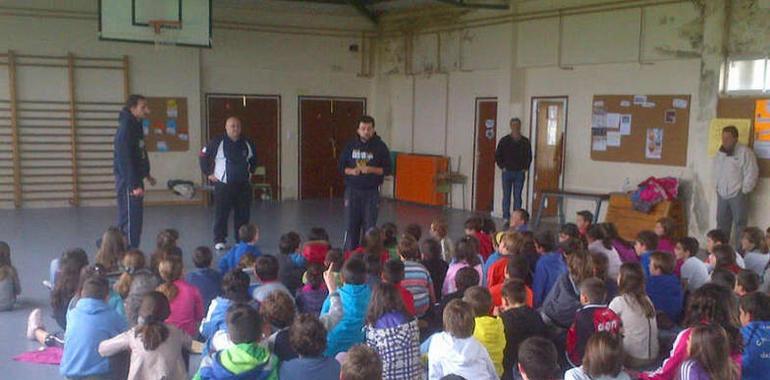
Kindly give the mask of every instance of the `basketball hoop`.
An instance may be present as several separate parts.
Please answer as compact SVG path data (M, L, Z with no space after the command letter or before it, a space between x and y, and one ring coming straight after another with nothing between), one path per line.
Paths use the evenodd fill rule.
M169 46L176 45L179 33L182 27L181 21L157 19L159 20L149 20L148 22L149 26L153 28L154 34L155 51L160 50L161 46Z

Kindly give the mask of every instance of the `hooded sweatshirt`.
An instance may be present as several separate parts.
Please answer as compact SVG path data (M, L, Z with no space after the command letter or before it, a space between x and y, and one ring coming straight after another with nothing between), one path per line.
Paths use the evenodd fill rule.
M338 291L341 299L343 312L342 318L334 328L330 329L327 335L327 348L324 354L327 356L332 357L341 352L347 351L350 347L356 344L363 343L365 339L363 329L366 313L371 295L371 290L367 284L357 285L346 283ZM328 296L322 307L321 317L329 313L331 306L330 298Z
M391 160L390 153L386 145L376 133L372 138L364 142L357 136L348 143L345 148L340 157L338 169L345 179L345 186L359 190L369 190L378 188L383 183L383 177L390 174L391 168ZM374 167L378 167L383 169L383 175L371 174L363 174L354 176L350 175L344 175L344 168L353 168L359 165L364 165Z
M581 306L579 299L579 291L568 273L564 273L559 278L547 296L542 306L541 311L550 321L557 326L564 328L568 328L575 320L576 312Z
M447 332L441 332L432 336L428 352L428 380L438 380L447 375L452 374L475 380L498 380L498 376L486 348L474 337L464 338L455 338Z
M742 378L745 380L753 380L766 379L769 372L770 374L770 348L767 344L770 340L770 322L766 321L753 321L741 328L744 344L744 349L742 359Z
M114 138L114 172L117 182L122 186L126 186L131 189L141 187L143 179L149 175L150 171L150 165L147 153L145 147L142 121L133 116L128 108L124 107L120 112L119 117L119 126Z
M81 377L110 374L109 359L101 356L98 351L100 342L118 335L127 329L126 319L122 317L103 300L91 298L81 298L73 309L67 313L67 328L65 332L65 345L60 366L60 375L67 377Z
M206 380L210 379L225 380L278 380L278 359L273 355L264 347L256 344L246 343L242 343L233 346L227 349L208 356L202 359L199 370L193 379L196 380Z
M497 375L501 376L503 372L503 363L504 351L506 344L506 338L503 321L500 317L484 316L475 317L475 327L473 336L485 347L493 363Z

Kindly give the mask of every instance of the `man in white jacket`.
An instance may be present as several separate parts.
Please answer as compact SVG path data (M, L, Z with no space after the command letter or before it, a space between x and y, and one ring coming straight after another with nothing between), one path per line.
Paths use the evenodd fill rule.
M722 131L722 144L714 159L713 166L714 179L718 198L717 209L717 228L725 232L728 237L732 236L733 245L737 246L736 242L740 240L742 231L746 227L748 215L748 195L755 188L758 178L758 164L754 153L750 148L738 143L738 129L733 126L727 126ZM735 234L730 235L734 227Z

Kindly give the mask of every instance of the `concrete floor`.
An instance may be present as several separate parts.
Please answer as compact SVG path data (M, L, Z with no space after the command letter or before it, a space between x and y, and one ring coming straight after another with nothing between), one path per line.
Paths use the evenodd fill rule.
M13 264L19 271L23 292L17 309L0 314L0 379L45 378L59 378L58 367L14 362L11 358L20 353L38 348L37 344L24 338L27 316L34 307L43 307L46 326L57 327L50 315L48 291L40 282L48 277L48 262L67 248L82 247L87 251L92 262L95 254L95 241L109 225L114 224L116 208L63 208L50 209L0 210L0 240L5 240L11 247ZM293 230L304 236L312 226L323 226L329 231L333 246L340 246L343 238L344 217L341 199L340 200L296 201L258 203L254 205L251 219L261 227L261 248L267 252L276 252L280 234ZM180 246L186 254L198 245L210 245L212 240L213 209L194 206L145 207L144 228L141 247L147 255L152 252L156 233L163 228L175 228L181 232ZM434 217L443 215L450 224L450 237L463 235L463 221L472 214L467 212L422 206L383 200L378 223L394 222L401 228L410 223L422 224L426 237L429 224ZM186 266L191 267L190 256L185 254Z

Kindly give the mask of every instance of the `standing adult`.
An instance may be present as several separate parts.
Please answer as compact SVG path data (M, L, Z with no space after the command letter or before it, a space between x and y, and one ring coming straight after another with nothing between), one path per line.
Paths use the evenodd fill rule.
M390 152L387 146L375 132L375 120L370 116L362 116L359 120L357 130L357 136L347 144L339 160L339 171L344 174L345 190L345 205L347 224L345 239L345 249L352 250L359 246L361 234L370 228L376 225L379 207L380 189L384 176L390 174L391 168Z
M723 231L729 238L734 228L733 245L738 246L736 242L740 240L742 232L747 225L748 211L748 196L755 187L758 179L758 166L755 154L750 148L738 142L739 133L735 126L727 126L723 128L721 137L722 143L714 159L713 169L718 200L717 205L717 228Z
M234 116L227 119L225 125L226 133L212 139L200 152L200 166L203 173L214 186L215 217L214 228L214 248L222 251L226 246L227 229L230 212L233 211L233 217L234 237L237 242L239 228L249 222L251 202L253 195L250 178L256 167L256 151L254 143L242 136L241 120Z
M118 212L118 227L128 239L128 248L139 248L140 243L143 219L144 178L154 187L156 181L150 174L150 165L144 142L144 136L142 120L148 117L150 113L146 98L141 95L134 94L129 96L124 107L119 114L119 125L114 138L114 162L113 166L116 184Z
M502 209L505 226L509 224L511 212L511 194L513 191L514 203L514 209L520 209L522 204L522 192L527 172L530 166L532 159L531 145L529 139L521 135L521 122L519 118L512 118L509 124L511 133L503 137L498 144L495 153L495 159L498 166L502 171L502 180L503 192Z

